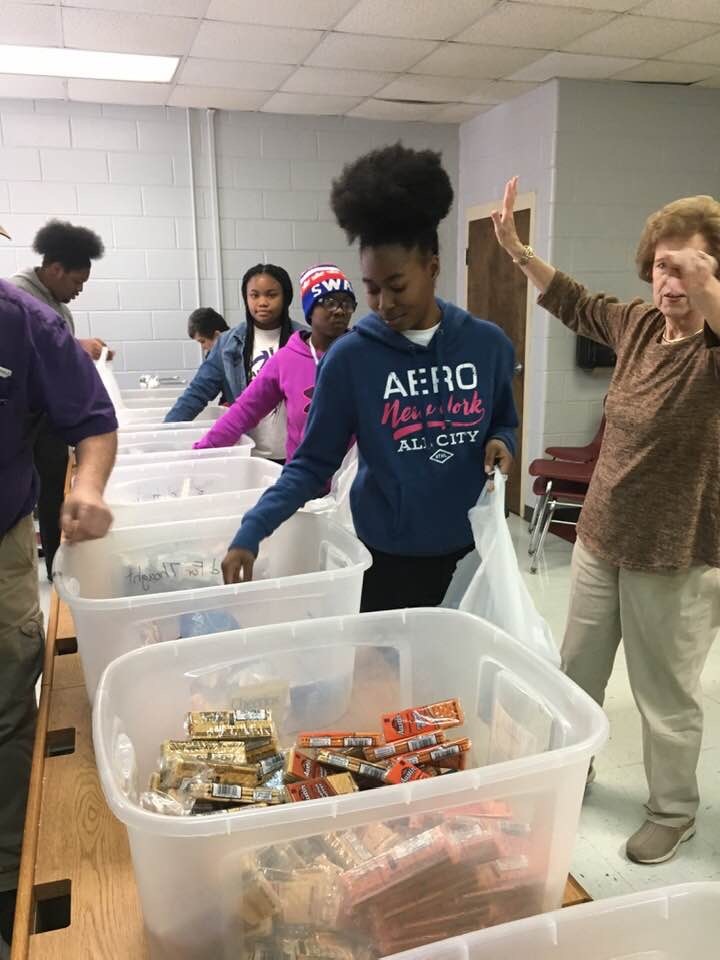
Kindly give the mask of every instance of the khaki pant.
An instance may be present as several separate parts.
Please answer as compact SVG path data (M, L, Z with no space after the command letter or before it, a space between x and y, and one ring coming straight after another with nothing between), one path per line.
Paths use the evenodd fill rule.
M709 650L720 629L720 569L702 565L671 573L636 572L614 566L589 552L578 539L573 554L570 606L562 653L564 671L602 706L619 642L623 640L631 689L642 718L644 764L649 787L648 820L673 826L685 825L695 816L699 802L696 772L702 738L703 720L700 679Z
M0 539L0 892L16 887L31 765L36 713L35 685L42 668L43 644L42 615L39 608L34 527L32 518L28 515Z

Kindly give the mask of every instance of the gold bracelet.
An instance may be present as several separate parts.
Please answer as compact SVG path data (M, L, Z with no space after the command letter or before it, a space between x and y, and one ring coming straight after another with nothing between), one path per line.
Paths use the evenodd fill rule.
M518 258L513 258L513 262L521 267L526 265L531 260L535 258L535 253L533 249L530 245L523 245L522 252Z

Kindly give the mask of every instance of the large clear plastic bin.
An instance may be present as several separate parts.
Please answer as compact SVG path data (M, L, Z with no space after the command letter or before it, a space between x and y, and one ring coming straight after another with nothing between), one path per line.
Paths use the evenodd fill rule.
M278 464L260 458L236 457L195 459L114 467L104 496L113 513L115 528L194 518L240 516L254 505L265 490L275 482L283 470Z
M118 422L123 428L132 427L136 424L147 423L161 425L172 404L165 406L152 405L148 407L130 408L124 407L116 411ZM218 406L207 406L188 422L207 422L207 430L211 426L211 422L217 420L226 412L226 408Z
M534 960L677 960L717 960L720 949L720 882L680 884L586 904L454 938L429 946L393 955L392 960L520 960L525 957Z
M181 455L174 459L195 459L198 455L205 456L209 454L220 458L239 455L250 456L254 443L250 437L242 436L236 445L232 447L193 450L193 444L204 436L206 431L200 427L169 430L119 431L118 438L117 462L122 463L121 457L142 455L142 462L148 462L146 455L176 453Z
M422 898L445 891L443 936L475 928L479 910L490 923L558 908L568 874L589 761L607 739L608 722L600 708L561 672L484 621L469 614L443 609L418 609L299 622L173 642L139 650L113 662L100 681L94 711L94 745L103 790L113 812L126 825L153 960L238 960L256 956L283 957L276 940L266 953L251 952L259 934L250 926L258 874L274 884L304 868L327 869L333 840L353 838L355 857L368 863L356 845L389 844L396 864L370 904L348 898L349 878L338 879L336 861L323 897L318 887L299 923L322 924L356 938L358 958L381 956L393 930L413 936L406 923L380 927L377 914L388 896L411 912L416 923L429 917ZM459 697L466 713L462 730L473 742L468 769L445 776L352 794L241 812L189 817L166 816L140 807L136 790L145 790L163 739L185 737L183 723L186 710L223 709L242 702L257 683L278 690L275 713L282 745L293 743L299 730L379 730L381 713ZM282 889L274 887L279 900L271 926L298 912ZM434 883L412 873L415 855L438 871ZM474 886L493 876L487 896ZM466 830L478 843L461 842ZM449 835L459 842L445 847Z
M239 525L240 516L188 520L112 530L104 539L61 546L54 560L54 585L71 609L88 691L91 701L101 672L114 658L143 645L222 630L307 618L358 612L364 571L372 564L369 552L354 536L325 516L297 513L264 542L251 582L224 586L220 564Z

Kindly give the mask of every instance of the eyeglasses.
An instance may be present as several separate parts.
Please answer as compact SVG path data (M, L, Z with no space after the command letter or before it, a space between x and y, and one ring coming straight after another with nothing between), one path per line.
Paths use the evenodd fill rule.
M356 306L350 297L338 297L333 295L324 297L317 302L328 312L334 312L338 311L344 314L352 314Z

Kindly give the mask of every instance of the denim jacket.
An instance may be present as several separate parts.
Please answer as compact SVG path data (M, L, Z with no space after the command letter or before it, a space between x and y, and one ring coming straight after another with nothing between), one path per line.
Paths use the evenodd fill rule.
M192 420L211 402L221 393L230 402L235 400L247 385L243 356L247 326L244 321L229 330L222 333L202 363L193 379L165 417L165 422L174 422ZM303 328L301 324L291 322L293 331Z

